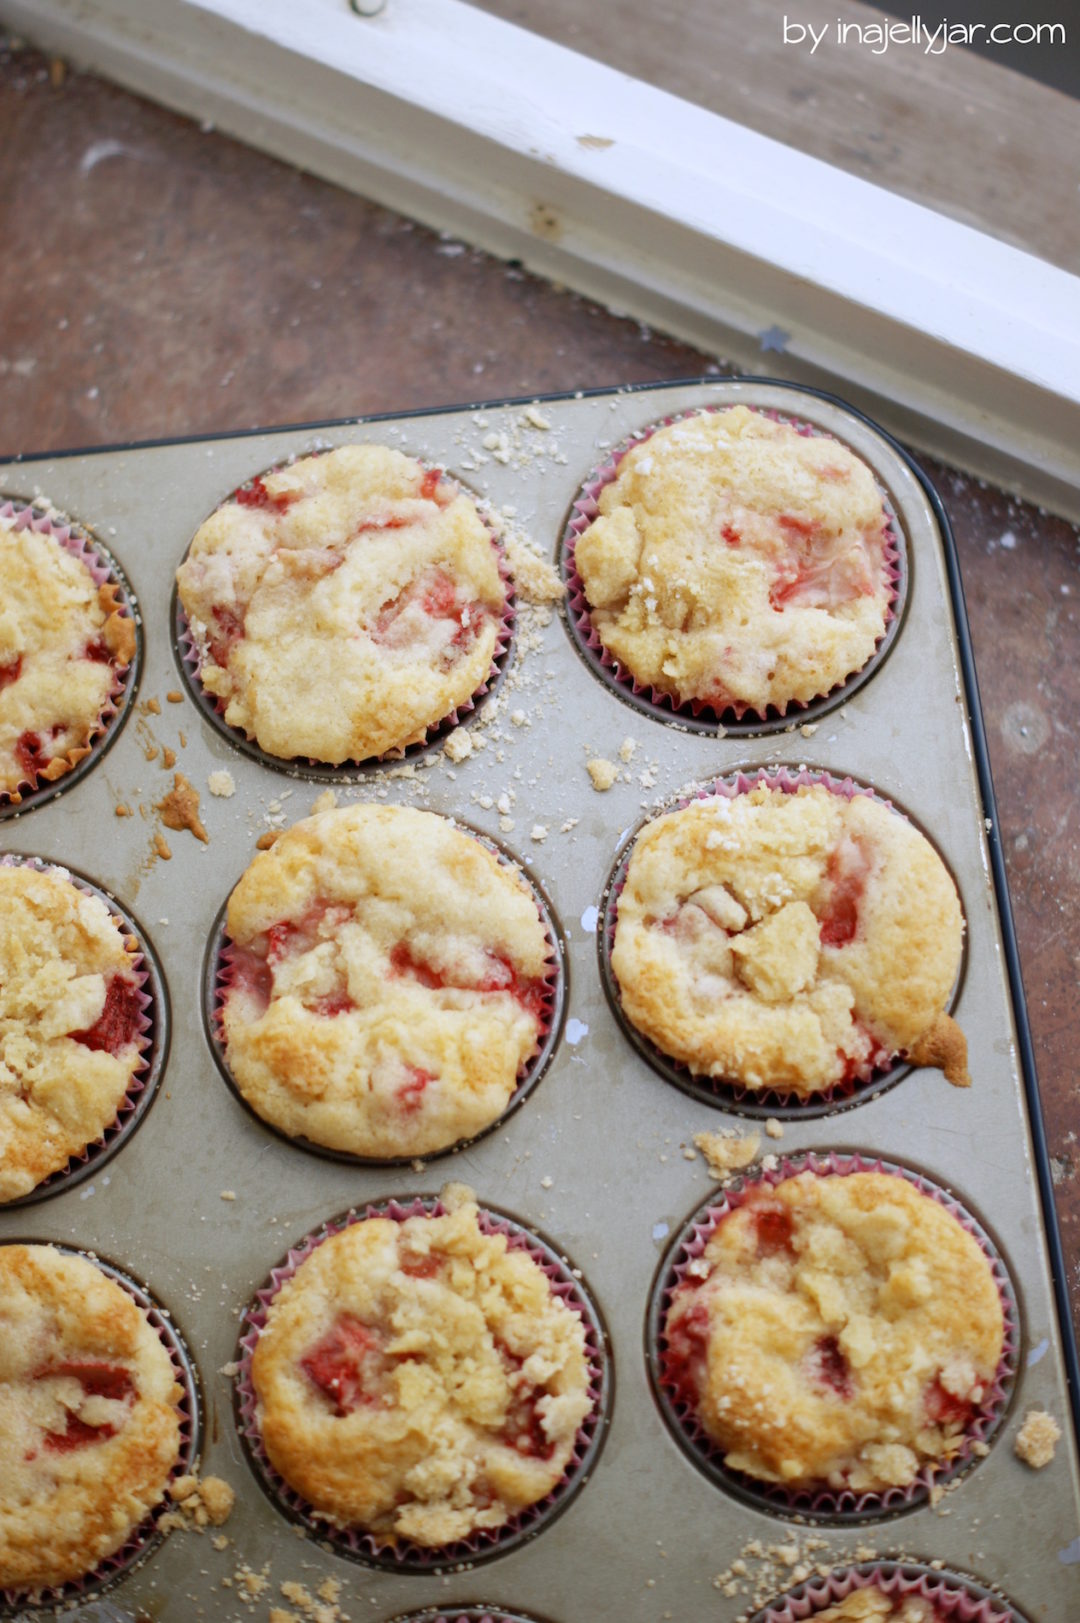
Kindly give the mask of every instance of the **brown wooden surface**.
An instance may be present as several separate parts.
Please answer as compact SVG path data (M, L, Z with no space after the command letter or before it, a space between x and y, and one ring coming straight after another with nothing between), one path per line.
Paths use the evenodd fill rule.
M39 57L0 52L0 454L282 423L584 386L698 375L714 361L478 253L442 242L424 229L79 74L54 88ZM1075 1303L1080 1305L1080 1194L1075 1057L1080 1048L1080 812L1075 787L1080 691L1077 626L1080 586L1077 530L946 468L931 466L955 526L963 567Z
M931 56L916 48L894 46L881 55L835 40L837 21L860 26L885 22L881 13L857 0L802 6L766 0L609 0L590 4L565 0L471 0L477 6L892 191L941 211L1072 271L1080 269L1080 212L1073 155L1080 149L1080 102L957 46ZM818 50L783 42L784 15L831 29ZM1013 20L1032 20L1021 4ZM1067 49L1076 50L1072 24Z

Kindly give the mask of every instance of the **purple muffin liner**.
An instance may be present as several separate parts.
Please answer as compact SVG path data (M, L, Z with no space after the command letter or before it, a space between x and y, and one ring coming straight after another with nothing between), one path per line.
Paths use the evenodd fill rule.
M535 1617L518 1611L509 1611L501 1607L494 1607L470 1605L463 1607L438 1607L402 1614L390 1620L390 1623L540 1623Z
M203 1017L210 1045L222 1077L237 1100L261 1124L289 1144L325 1158L356 1165L382 1166L409 1165L416 1159L430 1160L456 1153L500 1127L524 1102L544 1076L557 1047L564 1020L567 995L564 940L549 900L537 881L516 857L489 836L454 817L452 825L476 839L505 866L511 867L531 890L547 938L549 958L543 979L545 990L536 1044L519 1069L515 1088L502 1111L470 1138L460 1139L435 1150L381 1157L369 1156L336 1149L313 1140L288 1134L256 1111L231 1073L223 1021L224 1005L234 980L236 947L227 933L227 902L222 907L212 932L203 980Z
M666 1424L690 1458L711 1481L764 1510L794 1519L843 1525L882 1519L917 1508L930 1500L932 1492L958 1479L978 1462L982 1449L994 1439L1006 1417L1019 1364L1021 1333L1017 1299L1006 1264L989 1234L959 1201L926 1176L902 1165L857 1153L808 1152L779 1158L776 1167L735 1178L699 1206L674 1237L651 1289L647 1327L647 1354L652 1385ZM867 1171L901 1177L946 1209L977 1242L991 1269L1000 1298L1004 1322L1003 1351L993 1382L956 1451L941 1463L927 1462L908 1486L861 1492L823 1488L785 1489L728 1467L722 1448L710 1437L692 1406L680 1395L665 1371L666 1339L664 1329L674 1297L722 1220L747 1201L753 1191L778 1184L807 1170L818 1176L844 1176Z
M769 705L763 713L739 700L721 709L700 699L680 702L675 695L639 680L606 646L593 623L584 583L576 565L576 542L599 514L599 494L616 479L620 464L629 451L644 443L661 429L695 416L712 415L732 408L717 403L683 411L654 422L624 438L587 477L573 503L560 546L558 565L567 589L566 610L571 637L593 674L645 715L695 731L748 735L787 730L800 722L838 707L871 677L891 649L902 620L908 589L908 566L902 531L885 492L879 488L886 517L883 557L884 575L890 593L883 630L868 661L825 692L809 700L792 699L781 705ZM761 415L795 429L803 437L821 437L841 443L836 436L808 422L770 408L749 407Z
M566 1509L587 1482L605 1441L612 1401L612 1382L607 1334L599 1312L578 1271L546 1239L495 1209L480 1208L478 1222L483 1234L505 1236L509 1249L525 1251L548 1278L553 1294L581 1316L585 1327L591 1408L577 1435L572 1458L558 1484L542 1499L513 1516L500 1528L482 1529L449 1545L431 1548L405 1540L383 1542L362 1528L335 1526L290 1487L272 1465L263 1444L258 1415L258 1401L252 1378L252 1359L270 1307L280 1288L323 1241L368 1218L387 1218L401 1223L412 1217L446 1215L446 1207L434 1196L417 1196L405 1203L392 1199L349 1210L306 1237L274 1268L243 1314L236 1358L239 1367L233 1388L237 1430L260 1485L279 1509L312 1537L347 1559L397 1573L439 1573L492 1560L530 1541Z
M78 890L103 902L118 930L124 935L130 965L135 971L139 994L140 1014L138 1037L139 1056L115 1117L96 1139L24 1195L0 1203L0 1212L31 1205L74 1186L97 1173L123 1146L143 1120L155 1096L162 1077L169 1044L169 1018L164 976L140 926L111 894L70 869L34 856L6 853L0 857L0 866L27 866L43 873L55 873L71 882Z
M877 790L848 776L840 779L821 769L776 767L731 773L676 796L644 816L627 837L603 890L597 938L602 982L615 1015L630 1041L657 1073L699 1101L759 1120L773 1115L787 1119L808 1119L864 1102L900 1082L913 1068L908 1060L880 1046L856 1071L833 1085L804 1096L792 1090L773 1087L753 1089L734 1079L715 1078L694 1071L668 1054L635 1027L623 1011L620 987L611 962L619 903L638 836L655 818L687 807L695 801L723 796L729 799L762 786L792 795L805 786L820 786L848 801L860 794L875 800L909 822L914 822ZM944 1012L952 1011L963 980L966 956L966 933L961 965Z
M84 565L97 587L110 586L113 608L135 626L135 652L129 664L110 662L113 678L107 699L83 745L71 748L64 757L54 757L49 766L65 760L64 769L50 776L43 772L31 773L12 790L0 790L0 817L27 810L67 788L87 772L117 735L135 692L142 655L141 625L133 592L115 560L95 537L70 520L62 521L21 500L0 498L0 518L13 520L13 532L29 529L51 537L66 551Z
M118 1549L81 1578L35 1590L0 1587L0 1618L21 1617L29 1607L59 1610L95 1598L110 1589L161 1545L166 1535L159 1528L160 1519L173 1508L167 1485L196 1470L201 1445L202 1423L198 1372L181 1334L168 1313L147 1288L114 1265L97 1256L66 1245L48 1242L55 1251L89 1260L127 1293L140 1309L167 1349L181 1393L178 1403L180 1440L178 1458L169 1472L162 1500L132 1532Z
M196 704L219 733L244 753L274 770L318 781L348 782L355 776L420 755L469 719L483 699L493 693L500 683L509 660L516 623L516 602L512 576L502 541L479 499L444 469L443 476L472 498L496 553L504 600L489 671L470 697L425 729L423 739L372 757L332 764L305 757L277 757L263 750L251 734L225 721L227 701L206 691L201 682L202 654L175 586L173 596L173 639L182 675ZM303 459L325 454L325 450L301 453L266 468L238 487L238 491ZM238 495L236 490L218 506L224 506Z
M817 1576L793 1588L753 1613L750 1623L804 1623L859 1589L876 1589L898 1602L911 1595L920 1598L933 1608L935 1623L1025 1623L1025 1619L1012 1605L973 1580L949 1571L939 1571L922 1563L885 1561L838 1568L824 1576Z

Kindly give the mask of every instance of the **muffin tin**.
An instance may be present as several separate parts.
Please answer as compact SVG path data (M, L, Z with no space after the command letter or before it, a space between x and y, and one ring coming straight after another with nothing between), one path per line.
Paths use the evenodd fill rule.
M223 1620L264 1616L285 1582L341 1581L340 1606L353 1620L476 1616L728 1623L755 1610L754 1590L728 1596L712 1580L751 1544L806 1547L814 1565L877 1557L938 1563L1005 1591L1027 1623L1062 1623L1080 1612L1080 1473L1066 1375L1075 1365L1046 1158L955 555L940 505L906 457L864 419L826 396L769 381L714 380L27 460L0 469L0 495L47 496L116 551L138 600L144 642L140 689L104 760L4 826L2 847L70 865L135 912L168 988L173 1036L161 1083L137 1133L104 1164L24 1209L0 1209L0 1241L38 1239L87 1248L145 1282L173 1316L202 1374L203 1469L226 1477L238 1494L220 1552L206 1535L177 1532L101 1600L85 1597L86 1619ZM900 805L929 833L956 877L968 920L966 966L953 1011L969 1037L972 1090L952 1090L937 1071L915 1070L825 1116L791 1108L781 1141L762 1138L762 1153L851 1152L904 1165L953 1193L988 1233L1016 1287L1020 1343L1015 1391L989 1453L938 1503L848 1526L800 1526L709 1481L668 1429L649 1379L649 1295L674 1236L716 1189L700 1157L683 1154L696 1131L725 1125L757 1130L725 1101L690 1097L646 1062L614 1017L597 964L604 886L641 815L696 783L765 765L850 776ZM454 765L435 742L397 766L307 771L238 749L192 702L172 619L173 574L203 516L250 475L287 457L358 439L384 441L459 475L555 561L579 489L619 442L673 413L742 401L837 434L873 466L906 542L906 609L874 671L774 730L688 726L662 709L630 708L583 658L562 613L520 609L505 676L463 722L487 746ZM307 1235L358 1206L435 1196L449 1177L471 1184L481 1201L544 1236L582 1272L609 1338L614 1402L602 1449L565 1513L479 1568L379 1571L297 1529L259 1486L237 1428L234 1381L241 1317L273 1266ZM565 948L566 1009L550 1064L518 1110L471 1146L420 1165L350 1165L285 1142L241 1106L220 1077L204 1015L203 979L219 910L268 827L303 817L331 778L342 802L375 797L455 815L516 853L544 889ZM198 789L210 844L165 829L171 860L154 855L155 805L171 787L175 769ZM1010 1445L1024 1413L1049 1408L1065 1430L1053 1464L1036 1475L1015 1458ZM598 794L586 772L587 751L613 761L630 778ZM254 1603L231 1582L241 1562L271 1585ZM227 770L236 787L229 799L208 793L208 775ZM776 1593L796 1581L780 1562Z

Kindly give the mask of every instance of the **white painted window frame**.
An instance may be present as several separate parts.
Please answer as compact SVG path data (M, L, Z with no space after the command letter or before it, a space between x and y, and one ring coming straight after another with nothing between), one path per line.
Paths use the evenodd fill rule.
M750 369L831 388L862 406L897 435L1071 515L1080 515L1080 279L972 229L456 0L389 0L375 17L356 16L345 0L0 0L0 20L45 47L371 198L555 278Z

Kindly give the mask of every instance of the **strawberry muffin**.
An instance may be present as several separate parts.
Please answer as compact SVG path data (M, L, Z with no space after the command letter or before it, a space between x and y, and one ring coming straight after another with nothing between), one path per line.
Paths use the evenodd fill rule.
M0 864L0 1202L24 1196L96 1141L112 1123L142 1058L143 1001L134 957L136 947L100 898L79 888L62 869Z
M483 1233L474 1200L464 1191L445 1217L364 1218L319 1244L273 1298L251 1362L258 1424L269 1461L292 1488L332 1525L366 1530L384 1545L404 1539L425 1547L447 1546L481 1529L496 1529L552 1492L570 1465L579 1429L592 1407L583 1320L554 1293L544 1272L525 1251L509 1248L504 1235Z
M469 834L437 814L383 805L359 805L320 813L297 824L256 857L229 899L226 928L229 940L219 1016L225 1061L239 1091L259 1115L285 1133L334 1150L370 1157L409 1157L442 1150L481 1131L503 1113L547 1026L552 949L533 894L518 871Z
M204 521L177 575L179 596L198 650L201 686L223 704L224 719L272 755L337 764L380 756L416 743L484 686L491 668L506 598L498 550L474 503L453 480L389 447L352 444L255 478Z
M87 564L46 531L18 526L14 517L0 515L0 796L15 804L38 782L56 782L88 754L119 676L134 660L136 643L134 622L121 608L118 588L112 583L97 584Z
M180 1448L179 1401L181 1394L167 1350L141 1310L126 1292L91 1262L48 1246L11 1244L0 1247L0 1587L31 1590L78 1579L117 1551L162 1499Z
M956 1085L967 1085L966 1042L945 1011L961 962L964 922L955 886L937 851L906 819L866 793L847 798L819 784L804 784L792 792L762 783L743 793L711 795L647 822L634 843L618 908L611 962L626 1019L663 1052L693 1072L757 1091L771 1089L805 1098L865 1077L900 1053L919 1064L940 1064Z
M1002 1302L990 1263L974 1237L947 1208L902 1176L881 1172L830 1174L804 1171L770 1186L763 1183L721 1217L701 1257L692 1260L672 1296L663 1329L663 1377L721 1450L727 1466L760 1481L793 1489L876 1492L912 1484L921 1470L945 1466L956 1456L993 1389L1006 1338Z
M828 436L803 434L743 405L694 415L661 428L621 457L615 478L598 495L599 514L576 540L575 557L592 625L608 653L639 683L682 704L696 702L720 712L777 709L827 693L865 665L885 633L892 592L887 556L888 517L871 469L846 446Z

